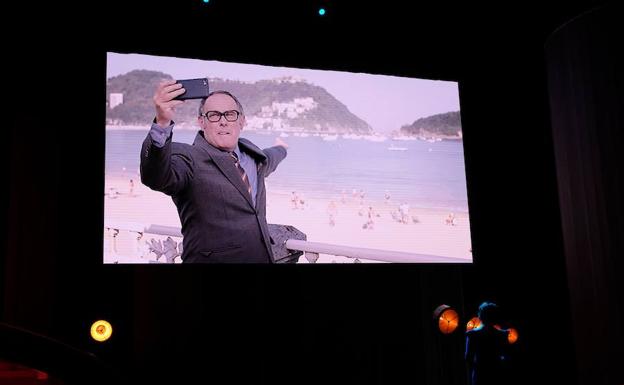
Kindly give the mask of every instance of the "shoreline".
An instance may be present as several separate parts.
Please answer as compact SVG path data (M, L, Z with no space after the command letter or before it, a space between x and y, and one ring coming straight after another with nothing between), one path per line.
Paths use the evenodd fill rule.
M432 139L438 141L464 141L462 136L439 135L425 136L427 137L399 134L393 137L391 133L375 132L366 134L350 132L329 132L317 131L295 130L262 130L250 127L245 127L244 132L253 132L262 135L276 135L287 134L299 137L303 137L299 134L305 134L312 137L323 136L336 136L340 137L346 135L357 135L361 138L340 138L342 139L357 140L364 139L363 137L367 135L380 135L385 137L385 140L398 141L420 141L431 142ZM137 124L123 125L113 125L105 124L105 131L143 131L148 132L150 128L150 124L135 125ZM198 131L200 127L193 124L182 124L178 123L175 127L176 130L193 131Z

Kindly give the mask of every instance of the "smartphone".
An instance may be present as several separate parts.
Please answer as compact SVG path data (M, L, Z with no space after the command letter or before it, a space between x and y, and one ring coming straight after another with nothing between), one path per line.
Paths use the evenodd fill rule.
M186 92L174 98L176 100L199 99L207 97L209 94L209 84L207 78L200 78L198 79L191 79L177 80L176 83L181 83Z

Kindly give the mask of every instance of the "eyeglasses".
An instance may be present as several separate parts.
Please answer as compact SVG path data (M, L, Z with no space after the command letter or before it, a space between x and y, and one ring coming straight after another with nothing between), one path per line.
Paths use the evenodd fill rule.
M229 111L222 112L216 111L208 111L204 114L200 114L200 116L207 118L208 121L214 123L220 121L223 115L227 121L232 122L237 121L237 120L241 112L234 110Z

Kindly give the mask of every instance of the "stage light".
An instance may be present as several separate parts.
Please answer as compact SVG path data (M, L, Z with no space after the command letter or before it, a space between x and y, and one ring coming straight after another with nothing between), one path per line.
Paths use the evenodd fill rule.
M102 342L107 340L111 337L112 333L112 327L110 323L104 320L98 320L92 324L91 329L91 335L93 339L99 342Z
M318 12L320 16L321 16L325 15L326 11L324 8L320 8Z
M519 339L518 332L515 328L510 328L508 329L507 330L508 333L507 338L509 343L512 344L513 344Z
M209 0L203 0L203 3L207 3L205 4L209 3Z
M459 322L459 317L457 312L449 306L444 304L436 308L433 314L434 321L437 321L439 330L444 334L449 334L453 332L457 327Z
M468 322L466 326L466 330L469 331L481 327L481 320L477 317L472 317Z

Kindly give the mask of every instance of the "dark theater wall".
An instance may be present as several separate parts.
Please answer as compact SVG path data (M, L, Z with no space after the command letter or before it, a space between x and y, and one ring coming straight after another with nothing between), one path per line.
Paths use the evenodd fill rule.
M11 112L4 156L8 162L5 214L7 227L2 264L0 320L48 335L97 355L136 382L150 383L184 378L233 383L466 384L463 357L463 326L484 299L498 302L520 334L514 367L518 384L538 378L553 383L576 383L576 372L551 131L543 45L548 35L560 24L593 4L556 5L547 9L535 4L497 9L484 6L407 5L398 1L384 2L383 6L364 6L355 1L327 2L328 17L320 20L315 14L318 2L252 2L212 0L206 5L200 1L157 3L146 2L81 4L70 14L64 5L44 4L34 12L21 4L21 28L6 32L20 37L9 42L11 71L7 73ZM105 58L107 50L393 75L459 81L474 259L474 265L298 266L101 266L104 151ZM458 331L448 337L435 333L431 312L443 302L455 307L463 318ZM88 326L97 318L110 319L116 332L109 344L95 344L88 339ZM298 46L284 44L294 33L300 38ZM38 32L31 38L25 38L25 29ZM266 43L286 34L281 43Z

